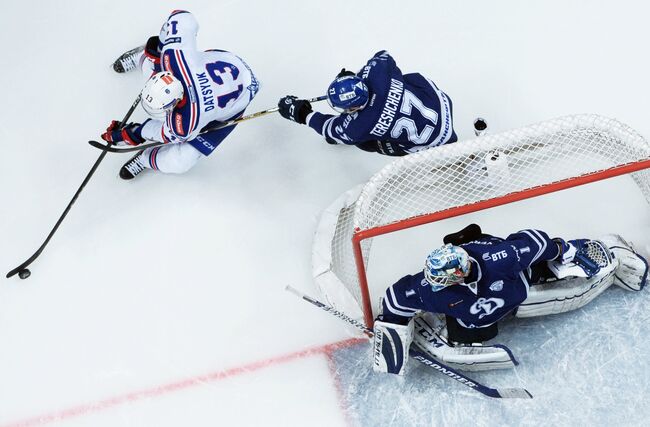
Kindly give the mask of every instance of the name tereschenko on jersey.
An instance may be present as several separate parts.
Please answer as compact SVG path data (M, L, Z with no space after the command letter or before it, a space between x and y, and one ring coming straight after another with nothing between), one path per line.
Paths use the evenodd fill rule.
M391 126L402 99L404 85L401 81L391 78L390 86L385 104L381 114L377 122L370 133L371 134L378 137L382 137L387 132Z

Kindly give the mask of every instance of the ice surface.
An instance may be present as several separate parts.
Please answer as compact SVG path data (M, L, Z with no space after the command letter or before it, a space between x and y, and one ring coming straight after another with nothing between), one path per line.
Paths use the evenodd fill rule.
M336 352L336 359L347 402L359 425L365 425L392 426L428 425L461 426L470 424L480 426L513 425L643 425L650 414L645 395L650 388L650 361L647 356L650 346L646 338L650 314L646 308L650 302L650 293L631 294L619 288L611 288L589 305L575 312L535 319L515 319L502 324L496 342L507 344L521 363L516 369L468 374L488 387L525 387L535 397L530 401L488 399L448 378L433 373L412 360L404 378L384 378L368 372L362 359L371 357L369 346L359 346Z
M4 280L0 285L0 426L14 426L343 425L581 425L642 424L650 410L643 400L648 391L648 291L636 295L612 288L583 310L546 319L517 321L504 325L499 341L509 345L523 364L514 371L475 375L489 386L526 386L536 397L529 402L491 401L444 377L411 365L404 380L370 374L367 346L335 351L325 345L349 337L339 321L282 291L287 282L312 294L310 259L312 237L320 211L344 191L364 181L390 159L324 143L310 130L271 116L240 125L211 157L183 176L143 175L130 184L119 181L116 172L128 156L108 155L26 281ZM233 50L247 61L264 85L249 111L269 109L287 92L307 97L320 95L342 66L356 70L377 50L388 49L405 72L419 71L431 78L454 99L455 126L461 138L471 137L474 117L486 117L493 132L571 113L592 112L617 118L650 138L647 3L635 1L457 2L309 1L110 1L23 2L3 1L0 127L0 261L6 273L39 246L99 153L87 145L113 119L122 117L142 85L139 75L117 76L108 68L115 57L156 33L169 11L181 7L194 11L200 24L199 47ZM511 226L537 226L562 235L618 231L649 249L649 209L621 184L598 194L574 193L571 209L562 209L563 200L540 212L533 201L526 209L490 211L469 218L501 234ZM371 272L383 284L420 265L423 244L401 256L397 270ZM591 203L595 197L605 203L613 193L618 197L604 218ZM461 224L460 220L443 226L452 229Z

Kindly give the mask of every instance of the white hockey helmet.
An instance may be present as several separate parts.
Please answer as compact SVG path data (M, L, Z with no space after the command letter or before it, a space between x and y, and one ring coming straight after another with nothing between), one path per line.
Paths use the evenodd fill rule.
M425 279L431 286L434 292L441 290L448 286L463 282L464 278L469 274L470 266L468 254L462 247L446 244L441 247L436 249L429 254L425 262L424 273Z
M184 90L181 82L169 71L165 71L154 74L146 83L142 91L142 107L148 115L155 119L164 120L168 111L172 110L178 102L180 102L184 95Z

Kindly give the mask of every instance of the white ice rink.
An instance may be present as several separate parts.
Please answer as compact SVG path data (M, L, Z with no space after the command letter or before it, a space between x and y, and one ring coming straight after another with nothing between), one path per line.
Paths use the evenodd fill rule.
M491 387L527 387L535 397L528 401L494 401L412 363L404 379L371 374L368 345L352 341L340 322L283 291L287 283L316 296L311 279L311 242L319 213L344 191L364 181L390 160L349 147L331 147L311 130L273 115L240 125L214 153L182 177L146 172L132 182L121 182L116 173L129 155L109 154L24 282L16 278L0 280L0 426L360 426L648 425L650 380L650 291L633 294L614 287L582 310L553 317L513 321L504 325L498 340L510 347L522 364L514 370L471 375ZM614 117L650 138L650 5L637 0L462 1L155 1L7 1L2 2L0 80L0 270L4 274L28 257L39 246L100 153L86 142L98 138L111 119L121 119L143 85L139 74L117 75L109 67L116 56L154 35L173 8L192 10L200 24L198 47L230 50L245 58L263 84L248 113L273 107L282 95L319 96L342 67L358 70L375 51L388 49L404 72L420 72L433 79L453 99L455 128L461 139L470 138L473 118L484 116L493 133L567 114L587 112ZM581 237L616 231L650 252L650 210L627 176L606 183L487 211L427 229L436 238L473 220L498 236L522 227L540 227L555 236ZM372 279L389 282L420 267L430 246L413 246L402 252L403 260L370 272ZM139 109L133 119L144 119Z

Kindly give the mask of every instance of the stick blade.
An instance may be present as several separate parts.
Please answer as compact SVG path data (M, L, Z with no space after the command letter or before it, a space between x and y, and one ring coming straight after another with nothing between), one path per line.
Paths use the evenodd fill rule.
M533 399L533 395L527 390L522 388L498 388L497 391L499 395L498 397L505 398Z
M160 142L153 142L139 145L135 146L121 146L119 147L107 144L92 140L87 141L92 147L96 148L105 152L118 153L125 153L143 150L150 147L154 147L159 146L164 144Z
M92 146L101 150L105 150L107 148L106 145L94 140L89 140L88 143Z
M32 255L29 259L6 274L6 278L10 278L19 273L32 263L32 261L41 253L40 249L36 254Z

